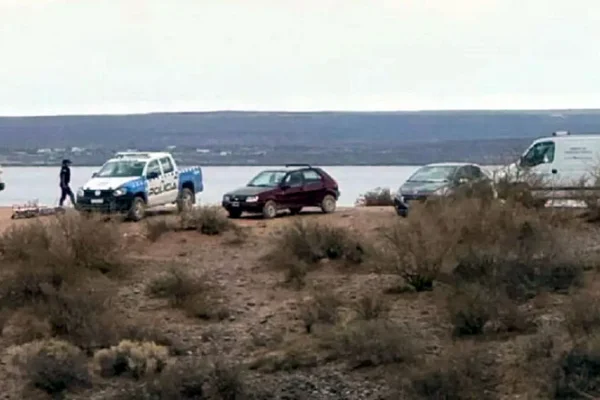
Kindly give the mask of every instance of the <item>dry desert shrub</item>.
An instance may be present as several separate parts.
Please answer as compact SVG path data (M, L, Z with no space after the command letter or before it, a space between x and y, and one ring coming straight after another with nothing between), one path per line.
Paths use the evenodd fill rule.
M367 192L361 196L364 202L363 206L392 206L394 203L393 199L393 195L389 188L377 188Z
M275 241L272 252L268 255L268 259L274 266L278 267L281 261L291 258L310 265L318 262L324 259L341 260L357 264L364 260L365 252L364 246L358 239L355 234L346 228L310 221L298 220L284 229Z
M569 306L565 312L566 323L567 329L572 337L576 338L580 336L592 335L596 332L600 332L600 297L591 292L584 292L573 296L570 300Z
M457 288L448 296L447 305L450 318L456 336L467 336L487 333L516 332L522 332L530 328L531 324L521 310L500 290L496 290L477 284L467 284Z
M340 324L333 329L325 333L322 338L322 346L331 353L332 358L346 361L351 368L359 368L390 364L410 362L414 360L419 350L415 338L415 332L408 327L388 320L377 319L373 320L365 320L357 319L344 324Z
M366 293L353 303L353 307L356 313L357 318L365 320L385 319L390 309L390 304L386 302L386 297L378 293Z
M220 359L214 362L204 359L192 357L166 366L165 370L161 372L159 376L153 378L147 377L124 389L120 390L114 400L144 400L167 399L190 400L208 399L221 400L252 399L261 399L265 397L256 397L247 383L244 371L238 364L226 362Z
M338 321L340 308L342 307L343 303L339 297L333 292L321 291L315 293L311 299L303 302L300 306L300 317L304 324L307 333L311 333L313 328L317 324L324 324L333 325Z
M98 350L94 355L94 365L102 377L123 376L127 376L137 379L150 375L159 373L164 369L167 364L169 353L168 347L158 345L153 342L136 342L128 340L123 340L117 346L113 346L107 349Z
M55 396L60 394L70 389L89 386L91 382L85 354L75 346L65 341L50 339L51 340L35 341L18 347L12 351L14 355L13 361L23 372L33 387Z
M145 235L148 240L152 242L155 242L166 233L176 231L179 227L178 221L176 219L162 216L164 217L148 218L144 221Z
M442 269L454 256L455 242L454 228L452 219L448 218L443 205L430 203L420 207L416 206L406 220L397 221L382 232L382 239L383 247L380 255L382 272L397 274L409 285L417 291L431 290Z
M557 371L552 380L554 383L554 389L553 398L558 399L594 399L600 397L600 336L595 334L578 343L569 351L564 353L559 359Z
M173 307L182 309L190 316L203 319L208 319L223 320L229 316L229 311L224 301L225 300L220 289L203 275L197 276L188 272L181 267L175 267L151 281L147 288L147 292L150 296L167 299Z
M123 240L118 226L112 222L107 222L94 216L89 216L81 214L65 214L43 221L35 221L18 225L14 224L0 236L0 250L5 261L32 264L38 267L47 267L64 274L76 273L80 269L94 270L104 273L112 273L121 272L126 263Z
M494 368L495 361L492 355L477 349L466 349L459 347L454 347L440 360L436 360L425 366L422 370L415 373L407 391L412 394L412 398L419 399L436 399L477 400L496 399L494 389L499 379Z
M180 219L180 225L181 229L190 230L196 230L205 235L219 235L235 228L235 224L229 220L220 207L216 206L202 206L182 215Z

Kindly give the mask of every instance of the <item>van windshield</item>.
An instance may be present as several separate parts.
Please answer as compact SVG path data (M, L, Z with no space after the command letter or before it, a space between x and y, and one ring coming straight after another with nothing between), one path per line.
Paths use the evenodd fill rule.
M530 148L525 155L521 157L520 164L523 167L533 167L545 163L551 163L554 161L555 149L555 143L551 141L537 143Z

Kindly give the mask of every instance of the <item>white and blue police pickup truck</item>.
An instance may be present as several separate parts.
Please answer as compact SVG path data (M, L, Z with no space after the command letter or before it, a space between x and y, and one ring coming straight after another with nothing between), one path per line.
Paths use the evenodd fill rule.
M181 212L192 209L196 202L196 195L204 190L202 172L201 167L193 167L179 170L171 154L159 152L119 152L102 166L83 187L79 188L77 192L75 208L81 211L86 211L112 213L125 213L130 220L138 221L144 218L146 210L150 208L172 204L177 204L177 208Z

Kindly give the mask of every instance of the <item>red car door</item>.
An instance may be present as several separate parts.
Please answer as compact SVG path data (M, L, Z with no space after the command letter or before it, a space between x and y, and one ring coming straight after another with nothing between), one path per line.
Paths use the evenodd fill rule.
M301 207L306 205L306 194L304 188L304 181L302 171L292 171L283 179L284 186L282 191L280 204L285 207Z
M304 182L305 206L316 206L320 205L325 194L325 185L321 176L317 171L311 169L307 169L302 171Z

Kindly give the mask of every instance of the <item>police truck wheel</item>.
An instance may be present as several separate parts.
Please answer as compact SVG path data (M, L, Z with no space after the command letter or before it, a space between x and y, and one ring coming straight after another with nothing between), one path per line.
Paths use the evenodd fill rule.
M194 206L195 202L195 196L193 192L188 188L184 188L181 192L177 204L178 210L180 213L184 212L188 212L192 210Z
M270 200L265 203L265 204L263 208L263 217L266 219L271 219L277 216L277 207L275 202L271 200Z
M128 214L128 218L133 221L139 221L144 218L146 209L146 205L144 201L141 197L135 197L133 201L130 209Z

